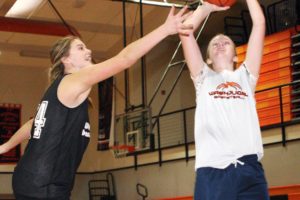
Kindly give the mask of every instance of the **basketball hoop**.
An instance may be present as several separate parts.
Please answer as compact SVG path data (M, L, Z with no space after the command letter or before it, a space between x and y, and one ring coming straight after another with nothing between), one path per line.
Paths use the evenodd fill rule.
M135 151L135 147L134 146L122 145L115 145L117 146L112 146L111 149L115 157L115 158L119 158L126 157L128 153L131 153Z

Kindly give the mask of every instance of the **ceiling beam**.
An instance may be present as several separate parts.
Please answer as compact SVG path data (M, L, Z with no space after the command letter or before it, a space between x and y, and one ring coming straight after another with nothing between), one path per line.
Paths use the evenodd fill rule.
M71 26L68 27L61 23L44 21L32 20L16 18L0 17L0 31L10 32L27 33L35 34L48 35L58 36L75 35L79 36L79 34L75 28Z
M51 46L34 45L18 44L12 44L4 42L0 42L1 51L2 50L8 52L18 52L20 56L28 57L45 58L49 59L50 56L49 51L51 47ZM107 52L92 50L92 57L98 61L104 60L112 56L110 55L108 55Z
M2 2L0 4L0 16L4 16L14 4L16 1L17 0L2 0Z

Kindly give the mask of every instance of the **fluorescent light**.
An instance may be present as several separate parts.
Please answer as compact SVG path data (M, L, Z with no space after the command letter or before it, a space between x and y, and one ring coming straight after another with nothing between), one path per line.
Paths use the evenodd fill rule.
M25 18L27 18L31 16L35 10L45 2L45 0L17 0L14 4L6 14L5 16L8 17Z

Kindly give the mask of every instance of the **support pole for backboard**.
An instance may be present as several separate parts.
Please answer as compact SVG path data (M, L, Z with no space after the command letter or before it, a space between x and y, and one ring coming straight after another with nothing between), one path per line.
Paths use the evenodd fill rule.
M146 84L147 80L146 69L146 64L145 60L146 56L143 56L141 59L141 81L142 87L141 85L142 93L141 91L142 106L144 109L147 104L147 90ZM140 12L140 37L142 38L144 36L143 29L143 7L142 0L140 0L139 4Z
M153 128L155 126L165 107L172 93L175 88L176 84L177 84L180 77L182 73L185 66L186 66L186 62L184 61L180 61L182 62L177 62L177 64L181 64L181 66L176 78L171 89L164 102L158 114L156 119L152 125ZM149 107L151 107L151 105L159 90L163 82L166 78L167 73L169 72L170 68L174 66L173 61L174 61L179 49L181 46L181 42L179 42L179 43L164 73L156 88L152 97L149 104ZM197 35L196 40L199 38L208 20L210 15L208 15L205 20Z
M125 110L127 110L128 109L130 105L129 100L129 81L128 83L129 75L128 70L127 68L124 72L124 79L125 99ZM123 46L126 47L127 45L127 41L126 24L126 0L122 0L123 16Z

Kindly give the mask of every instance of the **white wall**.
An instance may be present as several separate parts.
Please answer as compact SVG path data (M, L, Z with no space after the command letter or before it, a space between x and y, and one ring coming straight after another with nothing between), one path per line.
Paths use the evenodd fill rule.
M135 188L137 183L143 184L147 187L149 195L147 199L152 199L182 196L193 196L195 178L194 163L194 159L192 159L188 162L183 161L176 161L163 163L161 167L158 165L154 165L139 167L136 171L134 168L122 170L112 171L115 178L116 184L117 196L119 200L127 200L140 199ZM299 170L300 162L299 158L300 150L300 141L296 141L290 142L284 147L280 144L265 146L265 155L262 161L269 187L291 185L300 183L300 175ZM85 175L77 175L76 182L80 182L81 184L77 183L73 193L72 200L86 199L82 197L89 192L82 190L82 187L86 188L87 183L83 176ZM94 174L93 179L104 179L107 172L102 173Z
M21 123L23 124L35 115L38 104L44 91L47 86L48 82L47 77L47 68L39 67L41 68L32 67L24 68L16 66L8 66L10 67L0 65L0 103L7 103L20 104L22 105L21 112ZM12 171L15 165L4 165L0 164L0 171ZM26 143L25 141L20 147L24 150Z

